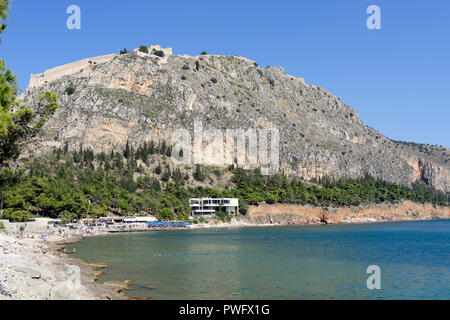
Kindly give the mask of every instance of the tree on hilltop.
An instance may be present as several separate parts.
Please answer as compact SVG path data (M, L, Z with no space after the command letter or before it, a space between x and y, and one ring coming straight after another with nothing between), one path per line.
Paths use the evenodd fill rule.
M139 47L139 51L145 53L149 53L148 47L143 45Z

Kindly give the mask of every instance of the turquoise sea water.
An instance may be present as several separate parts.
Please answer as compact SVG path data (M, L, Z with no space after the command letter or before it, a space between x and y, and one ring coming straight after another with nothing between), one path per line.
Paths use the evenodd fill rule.
M137 284L126 294L130 296L143 296L157 299L450 299L450 220L444 221L408 222L359 225L341 225L221 229L207 230L190 230L111 235L89 239L73 245L77 248L76 257L88 262L103 262L113 266L98 281L121 280L133 280ZM367 290L366 280L370 276L366 272L368 265L378 265L381 269L381 290Z

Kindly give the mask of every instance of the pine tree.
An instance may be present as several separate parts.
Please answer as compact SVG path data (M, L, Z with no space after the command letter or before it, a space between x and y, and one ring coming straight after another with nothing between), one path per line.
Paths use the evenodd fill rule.
M206 179L205 178L202 168L197 163L196 167L196 171L195 169L194 176L193 174L195 180L202 182Z
M153 140L151 140L149 149L149 153L152 155L155 154L155 144Z
M160 175L162 171L161 165L159 162L158 165L155 169L155 173L158 175Z
M161 192L161 185L158 179L152 179L151 187L154 191L158 193Z
M172 172L172 178L174 182L177 187L184 185L184 177L180 169L178 168Z
M129 141L127 140L125 148L123 152L123 156L127 159L129 158L130 154L130 150Z
M161 178L162 181L167 182L168 182L171 176L171 172L169 164L168 166L167 164L164 172Z
M67 155L68 151L68 142L66 141L64 146L63 153L65 155Z
M166 152L167 145L165 140L164 139L160 147L159 153L162 155L164 155Z
M168 147L167 148L167 149L165 153L165 154L167 157L171 157L172 153L172 147L170 146Z
M74 163L79 163L80 159L79 161L79 156L78 152L74 151L73 152L73 159Z
M84 155L83 152L83 145L81 142L80 145L78 155L79 163L83 164Z

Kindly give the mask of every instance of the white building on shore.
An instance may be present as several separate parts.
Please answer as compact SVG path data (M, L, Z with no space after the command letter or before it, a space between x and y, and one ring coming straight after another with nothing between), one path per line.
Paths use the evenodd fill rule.
M191 210L191 214L194 216L198 215L205 216L211 216L217 212L220 208L224 211L230 214L233 213L238 213L239 207L238 199L234 198L190 198L189 203Z

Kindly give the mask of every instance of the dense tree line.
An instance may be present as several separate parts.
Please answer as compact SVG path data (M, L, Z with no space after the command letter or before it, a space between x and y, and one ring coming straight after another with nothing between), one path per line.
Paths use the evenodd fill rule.
M287 203L320 206L325 207L334 206L338 207L345 206L357 206L363 204L388 202L393 203L403 200L410 200L415 202L424 203L428 202L438 205L449 206L449 195L428 186L421 182L414 182L411 187L403 186L373 178L367 175L357 179L343 179L335 180L325 176L314 183L307 185L297 178L288 178L280 174L264 177L257 170L251 171L240 169L235 169L233 179L241 196L252 204L263 202L270 203Z
M97 217L106 215L110 212L120 215L150 214L159 215L163 220L176 216L180 219L187 219L190 213L188 202L189 197L214 196L222 196L222 191L205 188L183 188L190 176L179 168L173 168L168 164L162 167L160 161L155 169L147 170L151 157L155 161L170 155L173 149L164 141L156 143L150 141L135 149L128 142L122 152L94 153L91 149L80 147L76 150L69 152L68 144L54 150L53 154L26 162L19 171L4 170L0 175L0 182L4 186L0 191L0 217L20 221L25 220L32 215L45 216L57 218L62 215L77 218L87 216ZM139 159L146 164L145 168L137 163ZM167 209L173 214L168 214Z
M0 192L0 208L2 217L20 221L25 220L32 215L46 216L56 218L61 216L73 218L88 216L94 217L105 216L110 212L120 215L150 214L158 216L162 219L187 219L190 213L188 199L192 197L236 197L240 199L240 212L245 215L249 205L263 203L288 203L327 207L355 206L363 204L388 202L395 203L405 199L422 203L428 202L439 205L449 206L449 195L418 182L408 187L375 179L369 176L357 179L345 179L335 180L325 177L313 183L307 183L297 178L289 178L281 174L269 176L262 176L259 170L246 170L232 166L227 169L233 174L227 190L204 187L186 187L190 173L166 164L162 166L160 162L151 170L138 165L138 159L147 164L170 154L171 148L165 141L145 143L136 149L128 143L122 152L114 152L94 154L92 150L80 146L78 150L69 152L67 143L63 148L54 149L53 154L27 162L20 171L4 170L0 176L0 182L4 186ZM197 165L192 172L192 179L199 181L205 180L205 174L201 166Z

